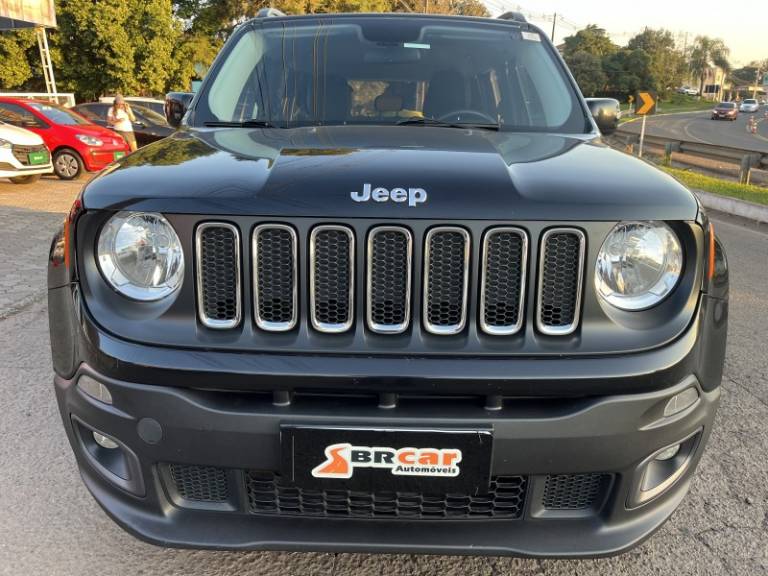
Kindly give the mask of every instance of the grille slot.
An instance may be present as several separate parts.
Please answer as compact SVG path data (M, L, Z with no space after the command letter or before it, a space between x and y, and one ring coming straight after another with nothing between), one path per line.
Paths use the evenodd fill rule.
M297 320L298 301L297 294L297 244L296 233L290 226L279 224L267 224L258 226L254 231L252 246L254 266L254 302L255 320L258 327L267 331L279 332L290 330L295 327Z
M431 229L426 235L425 244L424 279L424 326L428 332L439 335L449 335L461 332L466 325L470 242L469 232L460 227L440 227Z
M486 233L483 246L483 265L480 296L480 321L482 330L492 335L510 335L518 332L522 328L524 313L523 309L526 280L528 241L527 235L523 230L516 228L494 228Z
M400 227L383 226L372 229L368 237L367 300L367 323L372 331L382 333L401 333L407 329L410 320L412 238L410 231Z
M195 502L203 502L216 503L229 501L230 495L229 487L226 469L218 467L174 464L169 464L168 469L177 493L184 500Z
M310 295L311 319L314 328L321 332L334 333L346 332L352 326L354 309L354 234L349 228L336 225L324 225L313 228L310 239Z
M552 335L567 335L575 331L578 325L580 312L583 277L585 245L585 235L579 230L568 228L555 228L546 231L542 236L539 260L537 327L542 333Z
M406 492L369 492L342 490L309 490L299 488L272 472L250 471L246 473L246 483L250 513L265 515L326 517L378 518L402 518L427 520L489 518L512 519L519 518L524 508L528 479L524 476L506 476L494 477L487 493L477 495L455 494L429 494Z
M230 329L239 325L242 316L240 246L239 230L234 225L226 223L205 223L198 226L196 233L197 294L199 319L205 326L215 329Z
M18 162L25 166L29 165L29 160L28 155L35 152L46 152L49 150L43 145L33 145L29 146L21 145L12 145L12 153Z
M547 475L542 503L545 510L584 510L595 506L604 494L604 490L610 478L609 474L564 474L560 475Z

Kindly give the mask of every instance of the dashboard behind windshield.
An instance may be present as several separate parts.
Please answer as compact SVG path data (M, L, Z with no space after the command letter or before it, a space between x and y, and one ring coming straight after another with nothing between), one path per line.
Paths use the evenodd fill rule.
M279 127L314 125L393 124L425 120L506 130L584 133L591 129L577 95L552 50L537 32L507 24L428 18L366 17L344 18L326 17L254 21L234 37L223 62L214 69L195 110L193 124L259 121Z

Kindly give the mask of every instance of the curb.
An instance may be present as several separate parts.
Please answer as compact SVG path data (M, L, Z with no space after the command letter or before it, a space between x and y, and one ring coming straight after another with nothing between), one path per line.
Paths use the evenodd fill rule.
M768 224L768 205L762 205L724 196L714 194L698 190L693 190L703 206L707 208L728 214L741 217L763 224Z

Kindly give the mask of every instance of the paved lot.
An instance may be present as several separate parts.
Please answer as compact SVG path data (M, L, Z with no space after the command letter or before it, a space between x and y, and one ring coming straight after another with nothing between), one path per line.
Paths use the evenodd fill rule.
M646 129L647 134L661 137L674 138L687 141L706 143L768 153L768 120L764 115L768 108L762 106L759 113L753 114L740 113L736 121L717 121L711 120L711 111L683 113L648 117ZM622 126L621 131L640 133L641 121L636 121ZM755 117L758 121L758 130L756 134L748 133L747 128L747 122L750 117Z
M51 233L80 186L51 180L27 190L0 181L0 358L5 368L0 374L0 518L0 574L16 576L238 575L441 575L445 576L520 575L745 575L768 574L768 366L766 287L768 283L768 235L720 220L717 227L729 253L732 273L731 327L722 405L716 428L688 499L668 524L646 544L619 558L591 561L536 561L515 559L277 553L225 553L167 550L142 543L118 529L100 510L81 483L60 423L52 391L44 286L44 261Z

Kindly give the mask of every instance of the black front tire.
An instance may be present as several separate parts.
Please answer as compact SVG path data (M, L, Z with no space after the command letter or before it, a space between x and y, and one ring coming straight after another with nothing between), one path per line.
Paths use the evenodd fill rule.
M41 178L41 174L36 174L32 175L29 175L13 177L10 178L10 181L15 184L31 184L37 182Z
M82 159L76 151L68 148L64 148L54 153L53 158L54 173L61 179L66 180L72 180L80 176L84 169L84 164Z

